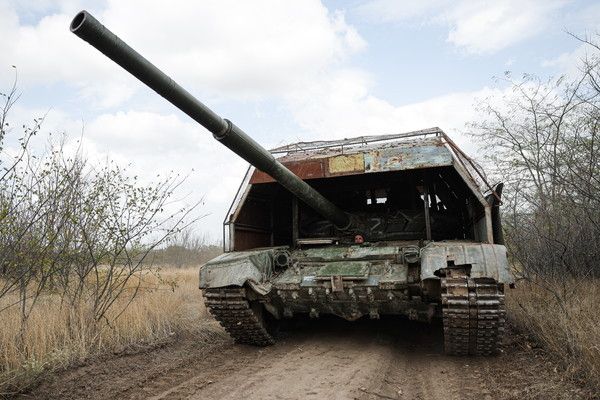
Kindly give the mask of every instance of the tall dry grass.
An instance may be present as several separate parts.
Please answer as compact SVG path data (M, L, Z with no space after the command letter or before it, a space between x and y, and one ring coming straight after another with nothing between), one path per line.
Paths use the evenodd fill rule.
M61 304L58 296L46 293L40 297L27 323L27 330L21 331L19 308L13 307L0 312L0 396L20 391L32 385L46 372L76 364L95 356L113 352L119 352L161 344L180 334L197 334L214 329L210 323L204 320L207 314L198 287L197 268L187 269L172 269L161 270L158 275L149 274L140 279L142 289L128 306L126 296L119 299L104 321L93 321L90 304L83 304L74 311ZM8 297L2 299L1 309L13 299ZM132 287L138 282L132 282Z
M560 361L569 375L600 390L600 281L579 279L567 281L554 285L545 283L544 287L531 282L521 282L517 288L507 293L507 305L509 317L517 328L531 335L548 353Z

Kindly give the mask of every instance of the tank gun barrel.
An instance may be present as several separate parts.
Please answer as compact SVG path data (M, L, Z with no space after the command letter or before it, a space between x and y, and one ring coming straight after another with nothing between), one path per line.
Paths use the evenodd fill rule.
M332 222L340 229L348 229L352 223L349 215L336 206L274 158L272 154L257 143L241 129L228 120L222 118L197 99L104 26L87 11L80 11L72 21L69 30L87 42L130 73L212 133L214 138L255 167L268 174L297 197L324 217Z

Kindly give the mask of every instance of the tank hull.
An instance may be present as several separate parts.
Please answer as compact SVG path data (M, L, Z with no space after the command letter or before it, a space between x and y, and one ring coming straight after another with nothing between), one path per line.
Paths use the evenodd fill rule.
M512 283L504 246L500 245L470 242L448 241L421 245L417 242L378 243L348 246L334 246L292 250L286 247L265 248L224 254L209 262L200 269L200 287L204 292L206 305L237 342L259 345L273 344L274 340L268 320L275 322L301 314L307 314L314 319L325 314L333 314L351 321L364 317L376 319L383 315L403 315L413 320L431 322L435 317L443 320L447 353L459 355L487 355L496 353L500 348L505 319L504 300L504 285Z

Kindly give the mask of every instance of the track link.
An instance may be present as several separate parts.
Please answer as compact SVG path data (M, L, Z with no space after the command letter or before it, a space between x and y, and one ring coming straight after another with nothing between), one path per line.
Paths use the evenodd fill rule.
M263 317L263 311L261 303L255 303L251 304L246 297L246 290L243 288L221 288L217 289L205 289L203 293L205 303L211 313L225 329L234 340L237 343L249 344L259 346L264 346L271 345L275 343L273 336L269 333L268 327Z
M500 348L504 331L505 316L504 295L501 288L493 278L481 278L475 279L468 277L464 268L447 268L445 277L441 279L442 303L445 349L448 354L457 355L490 355L498 353Z

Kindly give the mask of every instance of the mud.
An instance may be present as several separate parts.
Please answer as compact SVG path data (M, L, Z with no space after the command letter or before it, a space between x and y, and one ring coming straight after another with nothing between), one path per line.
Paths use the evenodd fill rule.
M237 345L224 337L211 344L189 338L180 340L168 346L139 354L117 356L57 374L21 399L288 399L583 399L594 398L594 394L563 378L560 369L547 360L539 350L531 349L512 335L508 337L503 354L490 358L450 357L443 355L441 326L421 324L395 318L376 321L361 321L350 323L335 319L300 321L298 326L280 333L276 345L265 348Z

